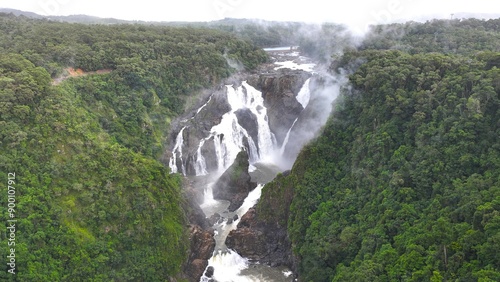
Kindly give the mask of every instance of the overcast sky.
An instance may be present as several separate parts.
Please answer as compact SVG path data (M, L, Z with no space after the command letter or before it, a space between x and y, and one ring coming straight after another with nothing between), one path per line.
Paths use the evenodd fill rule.
M263 0L180 0L176 1L154 0L12 0L0 0L0 8L10 8L33 12L43 15L60 15L83 14L101 17L110 17L129 20L162 21L208 21L221 19L226 17L237 18L245 18L286 21L325 22L345 23L355 29L364 29L368 24L410 20L422 21L432 17L441 18L450 18L452 13L459 17L463 13L473 13L483 17L488 15L497 14L493 17L500 17L500 6L497 0L391 0L348 0L336 1L314 0L301 1Z

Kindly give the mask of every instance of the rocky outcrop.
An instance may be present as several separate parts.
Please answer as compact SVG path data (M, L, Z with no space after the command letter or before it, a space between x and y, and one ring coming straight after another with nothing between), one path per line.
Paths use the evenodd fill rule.
M239 208L250 191L254 189L257 185L256 183L251 181L251 177L248 171L249 166L248 155L247 151L241 151L237 156L234 162L221 176L213 186L213 195L214 199L222 200L226 200L230 202L228 209L231 212Z
M269 183L263 188L261 198L257 206L250 209L241 219L236 229L230 232L225 242L228 248L233 249L241 255L259 263L275 266L284 265L296 273L296 260L292 252L291 242L290 242L287 231L287 225L289 214L289 209L293 196L293 181L286 177L288 172L277 175L276 179Z
M258 123L256 115L252 113L250 109L244 108L246 109L240 109L235 112L239 124L246 130L249 135L253 140L254 144L258 144Z
M272 266L286 265L292 269L294 268L294 258L291 249L291 244L287 234L286 227L282 227L276 224L266 224L258 219L255 208L251 208L241 219L237 229L231 231L226 239L226 243L227 247L234 250L240 255L253 261Z
M216 243L214 237L213 230L210 231L202 229L199 225L191 225L189 231L189 239L191 243L191 249L188 262L186 266L184 271L189 278L189 281L199 281L199 279L203 274L205 270L208 265L208 261L212 255Z
M300 113L303 109L302 105L297 101L296 97L305 82L312 74L299 70L284 69L255 76L249 79L248 83L261 91L264 99L264 104L267 109L267 113L269 120L269 125L271 130L274 134L279 145L281 145L289 129Z
M188 278L189 281L198 281L208 264L208 261L212 255L215 247L214 230L210 227L212 226L201 209L199 205L202 201L202 195L194 187L192 182L184 178L183 185L184 202L183 207L189 222L189 232L190 250L188 260L184 266L184 276Z

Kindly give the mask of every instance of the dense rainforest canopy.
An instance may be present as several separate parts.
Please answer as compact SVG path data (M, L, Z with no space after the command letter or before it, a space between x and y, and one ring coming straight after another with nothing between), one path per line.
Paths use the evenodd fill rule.
M0 13L0 182L7 185L8 173L15 173L16 258L16 280L21 281L80 281L85 278L94 281L166 281L178 274L188 255L187 224L178 176L169 174L168 169L158 160L164 149L165 137L171 119L184 111L185 103L201 89L214 86L236 71L249 70L268 59L263 51L227 33L202 28L145 26L141 25L82 25L31 19ZM3 220L7 214L7 192L2 190L0 212ZM2 231L2 257L6 258L10 251L4 240L10 235ZM81 69L82 76L65 79L71 69Z
M299 265L300 280L306 281L500 281L500 96L500 20L446 20L377 26L355 47L341 26L326 24L314 29L296 23L282 24L234 23L230 20L208 25L168 26L142 24L84 25L0 14L0 183L8 183L8 173L15 173L16 203L16 278L20 281L80 281L84 277L96 281L167 281L178 274L187 257L186 219L179 179L160 163L170 122L184 111L201 89L214 86L233 73L242 70L250 71L267 60L266 54L255 46L293 44L317 59L332 60L331 73L348 71L349 79L322 134L302 151L291 172L281 175L265 187L257 211L263 220L287 227ZM72 69L80 69L83 75L71 78ZM7 203L7 193L0 193L1 203ZM2 219L7 213L7 205L1 204ZM3 245L1 255L6 258L10 251Z
M350 70L349 83L336 103L336 107L320 137L302 151L289 175L280 177L264 188L263 198L284 199L292 204L271 206L265 201L259 202L258 211L263 219L287 224L295 253L299 259L299 273L302 281L500 281L500 275L500 83L500 20L481 21L472 20L434 21L423 24L411 23L376 27L357 51L352 49L332 63L332 71Z

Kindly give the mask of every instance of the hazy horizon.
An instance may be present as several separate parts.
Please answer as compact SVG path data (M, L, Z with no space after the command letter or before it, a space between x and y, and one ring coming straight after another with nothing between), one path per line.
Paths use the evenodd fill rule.
M112 18L124 20L155 21L184 21L188 22L220 20L226 18L239 18L276 21L290 21L312 23L318 23L327 22L345 24L355 31L362 33L372 24L383 24L395 22L414 21L422 21L433 19L472 17L483 18L495 18L500 17L500 11L496 12L496 4L492 1L482 0L472 1L457 1L445 0L441 1L419 0L354 0L342 2L337 8L333 3L316 0L309 0L305 6L280 0L273 1L255 0L212 0L208 1L198 0L187 0L170 3L159 3L152 0L132 1L118 1L114 0L104 1L90 0L86 1L64 0L29 0L25 1L11 0L0 0L0 8L8 8L31 12L46 16L86 15L104 18Z

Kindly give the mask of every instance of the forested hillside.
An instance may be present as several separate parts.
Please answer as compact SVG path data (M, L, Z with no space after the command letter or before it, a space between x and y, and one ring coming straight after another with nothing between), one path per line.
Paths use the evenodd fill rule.
M180 187L180 179L159 162L170 121L184 111L185 102L195 97L200 89L214 86L236 71L250 70L267 59L266 54L252 45L224 32L198 28L182 28L129 25L85 25L54 22L0 14L0 181L7 186L9 173L16 174L11 186L15 188L15 247L17 281L167 281L179 273L188 256L187 222ZM100 70L106 71L66 79L56 85L56 79L67 74L69 68L80 69L83 73ZM7 190L2 190L0 212L2 220L7 224ZM9 235L2 231L2 258L12 253L5 242ZM2 271L1 277L10 274Z
M261 218L287 224L294 251L299 260L299 276L301 281L500 281L500 275L500 116L500 38L499 21L464 20L460 21L435 21L422 24L411 23L376 27L358 51L352 49L332 64L332 71L350 69L349 84L336 102L336 108L320 136L302 151L290 174L279 177L265 188L257 212ZM290 201L292 205L270 205L269 199ZM398 30L397 36L381 32Z

